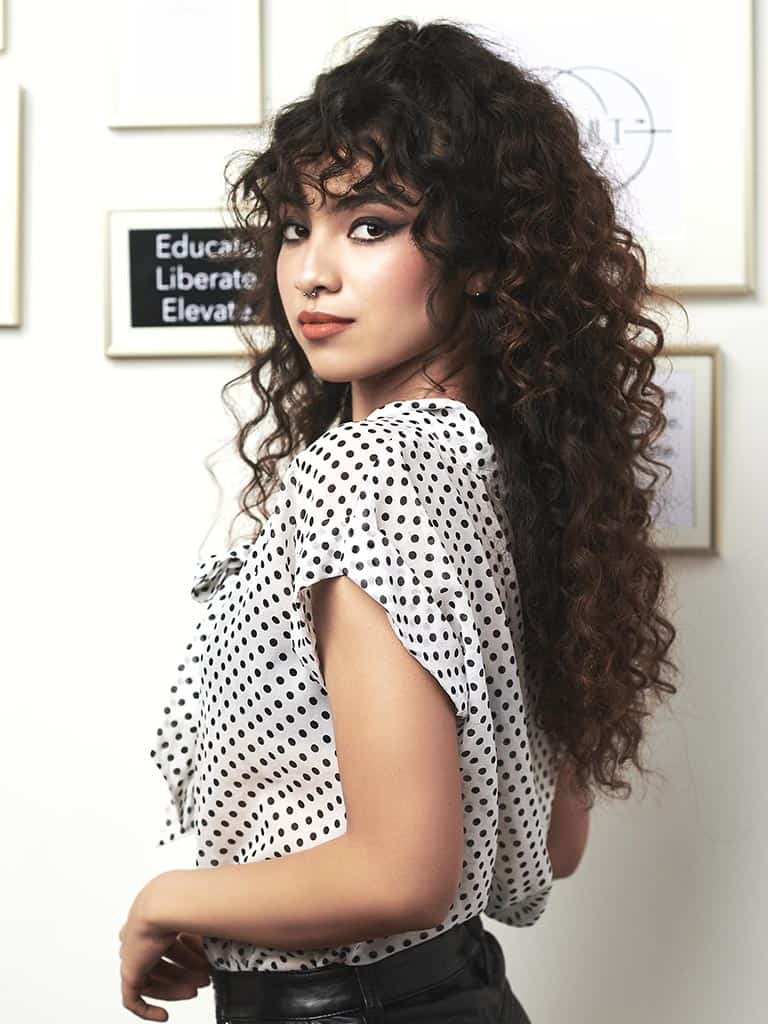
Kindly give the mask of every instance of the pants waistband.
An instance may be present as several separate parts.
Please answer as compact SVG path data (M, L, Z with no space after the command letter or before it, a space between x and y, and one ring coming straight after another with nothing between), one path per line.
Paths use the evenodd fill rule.
M487 978L486 947L483 941L484 931L480 915L475 916L431 938L376 961L360 965L335 964L309 970L268 970L228 971L211 968L219 1024L240 1017L286 1018L367 1010L373 1013L383 1005L402 999L438 984L463 968L469 960L480 956Z

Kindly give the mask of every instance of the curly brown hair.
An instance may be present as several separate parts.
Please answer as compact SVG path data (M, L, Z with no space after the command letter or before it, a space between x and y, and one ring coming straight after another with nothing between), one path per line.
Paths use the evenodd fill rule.
M221 388L228 409L228 390L246 378L261 407L238 430L235 447L253 475L239 497L239 508L262 528L283 462L351 415L350 385L318 379L291 330L277 287L276 262L282 240L281 203L306 203L300 185L307 180L324 193L327 180L369 160L371 171L353 187L375 185L403 199L403 181L424 200L411 228L413 240L439 274L426 300L430 317L437 290L469 266L493 268L491 292L471 302L471 347L459 354L477 369L481 422L501 455L523 612L526 651L517 652L535 688L537 722L570 754L573 776L593 807L596 787L628 798L632 787L620 771L627 761L649 775L638 754L651 702L678 691L663 675L679 671L667 656L677 631L662 613L664 569L651 535L651 509L662 464L651 455L666 425L663 389L652 380L665 335L648 311L651 296L667 298L647 281L645 253L630 230L619 223L612 181L588 159L574 114L539 77L494 50L482 36L446 18L425 24L399 18L376 28L363 47L317 76L311 94L280 109L271 120L268 145L248 157L226 192L236 259L250 275L236 302L236 330L248 348L249 368ZM245 448L270 411L275 420L252 458ZM319 176L305 170L327 160Z

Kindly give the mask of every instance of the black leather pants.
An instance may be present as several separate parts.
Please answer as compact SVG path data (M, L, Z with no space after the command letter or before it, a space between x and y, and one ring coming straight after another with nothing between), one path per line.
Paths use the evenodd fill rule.
M503 950L494 936L484 929L479 915L425 941L363 966L333 965L311 970L277 971L212 971L217 1024L392 1024L415 1024L419 1022L439 1022L443 1024L531 1024L506 978Z

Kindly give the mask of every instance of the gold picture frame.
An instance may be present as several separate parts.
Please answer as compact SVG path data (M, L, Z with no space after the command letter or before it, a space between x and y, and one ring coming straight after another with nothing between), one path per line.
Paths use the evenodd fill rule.
M658 370L656 383L663 387L667 396L665 411L669 425L657 449L657 457L671 468L668 482L659 481L659 500L654 509L654 532L658 546L663 550L680 554L715 555L720 553L721 537L720 479L720 396L722 372L722 351L716 344L692 344L667 345L656 361Z
M22 325L21 303L22 299L21 281L22 261L22 167L24 91L15 79L8 80L0 76L0 194L2 201L0 208L0 327L17 327Z

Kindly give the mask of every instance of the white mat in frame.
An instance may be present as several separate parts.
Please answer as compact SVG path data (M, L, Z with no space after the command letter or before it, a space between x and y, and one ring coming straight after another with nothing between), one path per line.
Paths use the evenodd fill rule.
M720 554L722 516L720 501L720 413L722 366L722 350L718 345L698 344L667 345L657 361L656 381L666 393L665 411L668 421L667 428L657 447L655 457L670 467L671 473L667 481L665 470L659 481L659 492L652 513L656 541L663 549L686 554Z
M212 269L232 271L232 265L211 267L205 256L184 255L185 247L190 254L196 240L188 233L200 229L207 229L212 253L232 244L222 208L108 210L105 223L105 353L111 357L200 356L247 356L247 350L231 321L224 321L224 306L235 299L238 282L228 289L220 279L213 285L207 283L204 275ZM250 334L258 345L267 337L267 328L249 328ZM183 269L187 279L180 283L179 276ZM201 274L199 282L189 277Z
M106 115L109 127L196 127L258 125L262 120L261 3L255 0L113 0L110 18L110 83L106 91L110 105Z
M646 248L653 282L673 294L750 294L755 289L754 22L753 0L738 0L706 7L706 17L699 0L646 0L642 8L609 0L542 0L534 4L475 0L468 15L465 0L420 0L416 18L419 25L439 17L457 19L498 45L499 52L537 73L566 101L594 144L593 163L602 155L620 185L622 213ZM395 17L413 17L413 6L392 4L391 0L367 0L364 5L345 4L334 65L344 59L350 47L341 41L344 35Z

